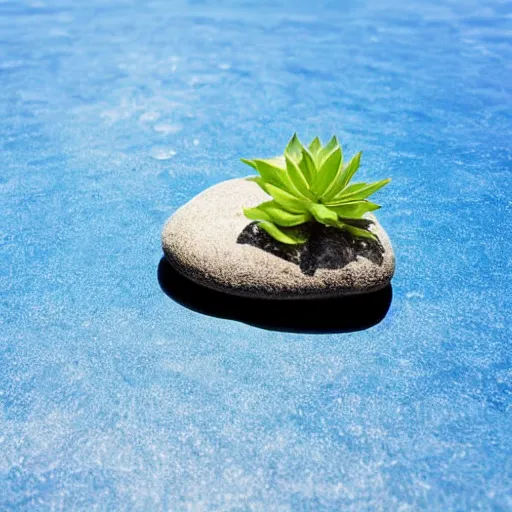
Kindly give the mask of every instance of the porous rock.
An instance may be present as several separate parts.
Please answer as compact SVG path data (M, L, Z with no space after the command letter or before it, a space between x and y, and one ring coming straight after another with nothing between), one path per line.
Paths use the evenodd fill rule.
M389 238L373 214L367 217L372 221L371 230L378 236L378 242L355 238L341 230L316 224L308 242L302 245L291 246L277 242L244 216L242 207L252 207L270 199L255 183L242 179L233 179L215 185L201 193L179 209L165 224L162 234L163 250L168 260L180 273L201 285L231 294L259 298L286 299L327 298L372 292L388 285L394 273L395 259Z

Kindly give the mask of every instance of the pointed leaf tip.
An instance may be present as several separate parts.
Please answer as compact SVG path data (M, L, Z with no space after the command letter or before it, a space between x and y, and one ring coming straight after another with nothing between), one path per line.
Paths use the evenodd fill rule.
M292 137L288 143L285 149L285 155L288 155L297 162L301 159L301 153L303 146L295 132Z
M244 163L250 166L256 170L257 170L256 164L251 160L243 158L239 159Z
M319 138L320 137L315 137L310 143L308 147L310 151L314 158L316 158L322 148L322 144Z

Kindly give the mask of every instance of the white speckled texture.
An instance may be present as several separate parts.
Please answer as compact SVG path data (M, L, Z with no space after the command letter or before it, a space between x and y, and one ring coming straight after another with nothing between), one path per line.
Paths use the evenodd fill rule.
M256 244L254 239L270 239L263 233L250 229L254 225L243 215L243 206L252 207L270 198L255 183L242 179L234 179L217 184L198 195L177 211L165 224L162 235L162 245L167 258L181 273L198 283L224 292L245 296L277 298L293 298L330 297L366 293L380 289L389 284L394 272L395 259L389 238L374 216L372 229L377 235L381 244L379 250L369 251L370 242L354 240L345 236L337 229L327 228L322 233L322 239L316 251L311 251L309 245L288 247L278 243L270 243L272 252L263 249L261 243ZM298 264L306 259L314 261L314 268L305 270L303 265Z

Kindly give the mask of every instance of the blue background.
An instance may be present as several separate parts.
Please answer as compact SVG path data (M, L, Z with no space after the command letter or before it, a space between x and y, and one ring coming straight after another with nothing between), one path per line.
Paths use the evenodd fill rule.
M0 2L1 285L0 368L0 510L512 510L512 383L510 315L511 305L511 4L496 0L281 1L18 1ZM238 158L279 154L295 129L303 139L339 134L348 155L364 149L361 179L394 178L379 198L384 205L378 216L393 241L398 260L391 306L383 321L364 331L324 335L268 331L240 322L200 314L170 299L159 286L160 230L167 216L207 186L248 173Z

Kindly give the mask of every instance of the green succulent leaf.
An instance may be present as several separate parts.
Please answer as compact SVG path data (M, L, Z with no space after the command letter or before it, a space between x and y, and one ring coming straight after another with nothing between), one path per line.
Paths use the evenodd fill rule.
M280 156L278 156L268 159L264 159L264 162L265 161L271 165L284 171L286 168L286 164L284 155Z
M269 159L242 159L242 161L256 170L260 176L248 178L262 188L272 199L253 208L243 209L247 218L258 221L260 227L280 242L288 244L304 243L307 230L300 227L312 221L350 232L353 236L370 239L377 239L370 229L371 221L363 216L367 213L377 210L380 206L365 199L389 183L390 179L369 183L349 184L360 165L362 152L357 153L345 167L343 163L343 151L335 136L323 147L318 136L305 148L295 133L286 147L284 155Z
M241 158L241 161L246 164L250 166L256 170L257 170L257 166L256 165L252 160Z
M380 208L380 205L368 201L362 200L364 201L354 201L345 203L338 206L330 206L329 208L336 213L339 217L357 219L361 218L365 213L369 212L374 211Z
M309 150L315 161L317 161L317 157L322 148L322 145L320 140L319 137L315 137L311 142L308 147Z
M368 239L376 241L378 241L378 239L376 235L370 231L369 230L353 226L349 224L344 224L343 227L345 229L352 235L355 237Z
M271 222L272 220L270 216L262 207L266 203L262 203L259 207L247 208L243 209L244 214L248 219L252 220L267 221Z
M303 213L308 211L306 202L299 199L286 191L271 184L265 184L265 189L269 195L271 195L275 200L278 203L285 209L293 213Z
M351 200L346 201L342 200L342 196L349 195L359 191L368 186L368 183L354 183L346 187L331 200L326 203L330 204L341 201L341 203L346 202Z
M317 171L316 165L312 155L309 150L303 147L301 152L302 158L299 163L299 166L309 185L311 185L316 177Z
M265 182L287 190L290 194L300 196L300 194L293 186L288 175L285 170L275 165L274 160L263 160L257 159L253 160L260 175Z
M310 199L314 197L309 190L308 186L304 186L300 181L300 177L291 175L288 171L285 156L268 160L255 160L258 170L262 170L265 174L260 173L264 180L282 189L292 195L303 200L308 198ZM267 178L265 175L269 173L271 168L274 174L273 176L273 180Z
M347 187L335 198L326 204L339 204L344 203L348 201L352 201L361 200L366 198L374 193L386 185L392 180L387 179L368 184L364 183L351 185Z
M258 207L244 209L244 213L247 218L254 220L267 221L272 222L280 226L289 227L300 225L305 223L311 220L311 215L307 212L302 214L292 213L282 208L279 204L274 201L269 201L259 205Z
M325 202L329 202L333 198L340 194L346 186L352 177L359 167L361 158L362 152L360 152L353 157L345 168L340 168L337 174L333 179L329 186L326 190L323 197Z
M333 136L329 142L319 151L317 161L318 159L319 164L321 165L325 159L336 147L340 147L339 142L336 136Z
M314 182L311 188L314 194L321 198L336 178L339 172L342 161L342 153L339 146L334 148L330 154L325 159L321 166Z
M358 152L350 161L343 171L341 178L341 189L345 188L359 168L362 155L362 152Z
M270 194L267 189L267 183L260 177L262 176L253 176L255 177L250 177L246 178L246 181L248 181L256 183L263 191L269 195L271 195Z
M314 196L309 189L309 185L302 171L295 161L291 159L288 155L285 155L286 169L291 181L297 190L305 197L311 200L314 200Z
M268 183L273 184L277 186L283 186L282 170L264 160L253 160L256 169L264 181Z
M270 222L266 221L258 222L258 227L265 231L276 240L285 244L291 245L302 244L306 242L308 237L305 233L293 228L284 229L278 227L274 224Z
M291 158L297 162L301 159L301 154L303 146L295 132L285 149L285 155L287 155Z
M314 204L310 206L310 211L311 213L317 221L325 225L339 227L338 215L333 211L329 208L324 205L320 204Z

